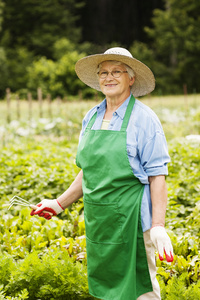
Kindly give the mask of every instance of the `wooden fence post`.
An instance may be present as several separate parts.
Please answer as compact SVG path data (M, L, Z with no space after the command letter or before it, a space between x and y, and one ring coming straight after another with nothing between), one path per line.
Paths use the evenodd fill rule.
M58 114L60 117L60 111L61 101L61 97L59 96L55 99L57 100Z
M29 118L29 123L31 121L32 117L32 96L30 92L27 94L28 100L28 104Z
M98 102L99 101L98 96L98 91L96 91L95 96L95 101Z
M185 113L187 117L188 115L188 106L187 91L187 84L184 84L183 87L184 95L185 109Z
M10 88L7 88L6 91L6 96L7 110L7 123L10 123L11 119L10 112L10 102L11 98L10 93Z
M40 88L38 88L37 91L39 106L39 115L41 119L43 117L42 104L43 100L42 99L42 89Z
M196 93L197 95L196 90L196 89L193 90L194 100L194 107L196 110L197 106L197 100Z
M78 95L79 93L79 100L82 101L83 99L83 95L82 90L79 90Z
M17 116L17 120L20 120L20 100L18 94L16 97L16 104Z
M49 94L47 94L48 108L48 112L50 120L52 117L52 110L51 103L52 105L51 100L51 95Z

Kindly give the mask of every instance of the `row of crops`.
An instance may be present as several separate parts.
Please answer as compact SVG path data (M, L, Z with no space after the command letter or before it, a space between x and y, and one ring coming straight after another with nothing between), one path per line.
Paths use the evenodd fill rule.
M85 231L83 215L83 203L82 199L60 215L47 222L44 218L30 217L30 209L14 206L8 211L9 201L15 194L35 204L43 198L55 198L63 192L71 183L79 171L74 162L75 158L79 133L82 119L87 110L95 104L91 102L72 102L62 104L59 114L54 108L54 113L50 119L47 115L40 119L36 113L30 121L27 117L26 103L22 103L23 110L21 119L15 119L15 110L12 111L12 119L10 123L4 122L4 117L1 113L1 108L5 103L0 104L0 147L1 151L0 162L0 214L1 218L0 227L0 299L53 299L75 299L95 299L88 294L87 275L87 259L85 249ZM186 99L178 97L158 99L153 98L142 100L153 108L161 120L167 137L171 159L167 180L168 188L168 207L166 219L166 228L172 240L175 254L175 259L173 263L162 262L157 259L158 277L161 288L162 299L200 300L200 294L200 200L200 104L200 97Z

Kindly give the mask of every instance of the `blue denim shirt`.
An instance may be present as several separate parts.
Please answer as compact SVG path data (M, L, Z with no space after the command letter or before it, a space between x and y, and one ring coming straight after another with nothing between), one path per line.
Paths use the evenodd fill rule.
M168 173L167 163L171 161L168 152L166 139L160 122L156 114L147 106L138 100L136 100L132 112L127 128L127 152L130 164L134 174L145 186L144 191L141 208L141 216L143 232L151 228L152 220L152 208L148 176L167 175ZM80 141L82 137L89 121L93 115L97 112L97 117L92 129L97 130L101 128L102 121L106 110L106 98L104 101L97 105L88 112L83 120L81 133L80 136ZM112 130L119 131L121 127L128 103L130 99L131 94L122 105L114 112L108 128L108 130Z

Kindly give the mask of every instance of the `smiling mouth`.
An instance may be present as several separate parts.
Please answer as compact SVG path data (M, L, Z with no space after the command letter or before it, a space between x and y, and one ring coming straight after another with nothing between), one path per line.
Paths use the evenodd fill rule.
M104 86L109 87L114 87L118 85L116 84L107 84Z

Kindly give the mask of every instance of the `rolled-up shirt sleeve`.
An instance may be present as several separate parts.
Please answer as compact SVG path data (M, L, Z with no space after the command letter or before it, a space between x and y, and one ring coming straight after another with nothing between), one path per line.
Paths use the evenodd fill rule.
M141 163L142 165L144 170L148 176L167 175L168 175L168 169L167 165L170 161L170 157L169 157L166 139L164 133L161 131L155 131L154 135L150 138L147 139L145 144L143 144L143 148L141 150L141 157L140 155Z

